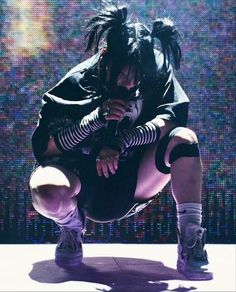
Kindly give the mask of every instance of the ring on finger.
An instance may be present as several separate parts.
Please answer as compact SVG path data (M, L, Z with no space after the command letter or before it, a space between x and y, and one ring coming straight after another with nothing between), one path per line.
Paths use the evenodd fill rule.
M111 112L111 108L110 105L107 105L106 112L109 114Z
M110 114L110 107L108 106L106 106L106 109L104 113L103 112L103 116L105 116L105 117Z
M108 112L109 111L110 111L112 103L113 102L109 99L107 102L106 108Z
M105 116L109 115L111 111L111 110L109 106L106 106L106 109L104 113L102 114Z

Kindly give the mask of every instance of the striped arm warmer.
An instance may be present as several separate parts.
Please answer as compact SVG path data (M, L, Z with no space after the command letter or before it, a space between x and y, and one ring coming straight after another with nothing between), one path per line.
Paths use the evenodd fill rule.
M113 138L115 139L111 141L111 147L117 150L121 153L125 152L127 148L129 148L133 146L143 145L152 143L158 140L160 136L160 129L158 124L153 120L152 120L143 125L137 127L132 129L124 130L118 135L120 136Z
M101 114L99 108L96 108L94 111L84 117L81 121L77 121L72 124L68 127L60 130L57 133L54 137L55 142L58 149L63 152L66 151L70 150L75 146L82 141L92 133L98 130L104 126L107 121L104 118Z

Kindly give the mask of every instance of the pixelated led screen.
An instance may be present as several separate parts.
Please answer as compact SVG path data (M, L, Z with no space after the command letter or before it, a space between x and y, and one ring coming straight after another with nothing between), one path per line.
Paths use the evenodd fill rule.
M34 159L31 149L31 134L36 125L41 102L42 94L56 83L70 69L88 56L84 51L84 27L88 18L94 14L94 9L100 6L100 1L80 0L1 0L0 5L0 121L1 140L0 149L0 243L56 243L58 227L51 221L37 214L32 206L28 185L28 180L34 165ZM150 26L156 16L162 17L169 16L174 20L182 37L183 62L181 70L176 72L176 76L191 100L189 126L198 133L204 170L203 195L203 224L207 229L208 242L217 243L230 243L235 242L236 227L235 166L235 138L234 134L235 118L235 61L234 57L235 49L234 43L235 19L234 1L158 0L132 0L126 1L129 5L129 12L134 19L138 19ZM169 184L156 200L144 210L128 219L106 224L100 224L88 221L85 242L170 243L176 242L176 211Z

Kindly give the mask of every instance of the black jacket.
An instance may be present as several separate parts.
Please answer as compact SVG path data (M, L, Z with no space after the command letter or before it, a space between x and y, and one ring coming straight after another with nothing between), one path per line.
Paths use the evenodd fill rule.
M42 107L39 114L39 118L37 126L32 136L32 146L35 157L40 162L42 153L46 151L49 138L57 132L60 128L65 127L77 120L81 120L85 116L101 105L105 98L102 93L100 81L98 75L97 65L100 57L100 52L90 58L74 67L52 88L43 95L42 103ZM174 76L172 67L170 65L167 72L163 73L162 67L163 63L163 57L161 53L155 50L155 56L157 68L157 82L156 87L151 97L147 98L143 92L141 93L137 90L135 94L135 101L130 102L130 112L126 120L125 127L128 128L143 124L148 121L158 116L160 118L173 121L178 126L186 126L187 123L189 99ZM94 142L94 137L88 137L72 151L78 151L86 152L86 149L92 147ZM95 134L98 138L100 133Z

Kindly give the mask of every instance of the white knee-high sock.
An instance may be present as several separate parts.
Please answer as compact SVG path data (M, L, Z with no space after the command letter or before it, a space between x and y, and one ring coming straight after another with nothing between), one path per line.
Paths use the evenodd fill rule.
M63 226L72 229L84 227L83 224L83 219L80 213L79 212L77 205L76 208L68 213L65 217L57 220L56 222L59 226Z
M187 224L192 223L196 225L200 226L202 222L202 204L200 203L181 203L183 204L179 204L175 207L177 207L178 229L179 228L181 234L184 234L185 232L185 228Z

